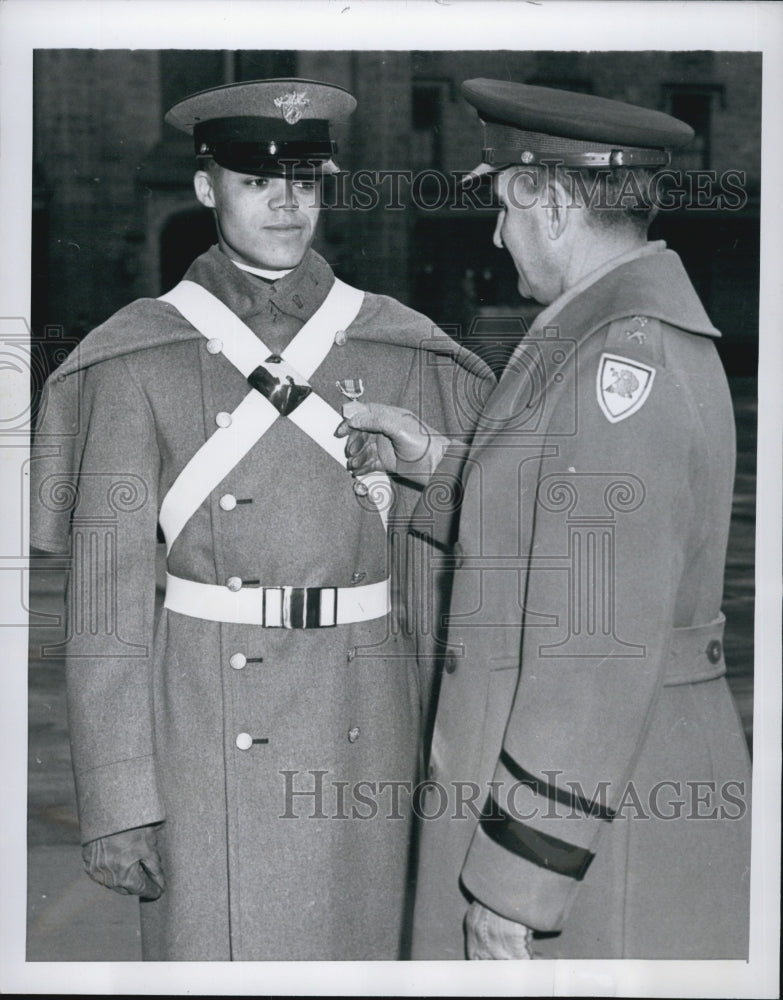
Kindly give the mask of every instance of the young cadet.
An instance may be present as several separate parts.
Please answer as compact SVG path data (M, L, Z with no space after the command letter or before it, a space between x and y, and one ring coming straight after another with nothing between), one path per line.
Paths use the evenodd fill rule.
M410 409L451 435L465 418L455 410L455 383L471 394L490 377L488 370L420 315L389 298L349 288L311 247L318 219L320 179L337 169L328 125L351 114L356 101L340 87L282 78L220 87L186 98L167 112L167 122L195 136L195 194L215 215L219 243L194 261L181 284L159 298L134 301L89 335L48 381L33 464L33 545L72 554L67 675L70 732L85 864L91 877L121 893L140 895L143 957L164 960L392 959L398 956L403 925L412 808L427 680L416 665L416 636L397 604L402 584L389 559L391 530L408 516L419 494L414 486L372 475L356 491L336 429L342 402L362 395ZM156 530L160 526L167 550L165 607L155 620Z
M348 404L343 428L355 472L402 466L433 477L431 487L462 500L457 527L442 519L440 541L456 542L447 652L431 748L430 791L424 801L412 950L416 958L741 958L747 956L750 810L749 758L743 731L724 676L722 594L735 458L734 423L728 386L713 342L717 336L675 252L647 239L656 173L693 134L688 126L663 114L602 98L481 78L462 85L485 126L483 162L474 173L493 174L500 206L494 241L513 257L520 294L545 306L515 353L487 404L469 451L423 429L417 419L374 402Z

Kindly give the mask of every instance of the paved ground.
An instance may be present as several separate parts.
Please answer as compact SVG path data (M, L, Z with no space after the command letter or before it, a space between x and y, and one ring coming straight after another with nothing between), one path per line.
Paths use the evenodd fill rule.
M27 961L139 961L141 956L137 901L109 892L91 881L82 871L79 846L61 844L32 847L28 854L28 922Z
M45 655L44 646L53 646L63 639L63 629L50 623L62 619L64 573L44 558L38 571L31 573L31 609L38 613L30 634L28 800L28 872L27 961L134 961L141 958L137 901L117 895L91 882L82 869L69 751L62 660L55 655ZM752 396L753 384L748 381L734 384L741 452L740 452L724 606L727 616L726 654L730 680L749 739L752 725L753 667L753 554L755 483L755 404ZM53 616L45 628L41 615Z

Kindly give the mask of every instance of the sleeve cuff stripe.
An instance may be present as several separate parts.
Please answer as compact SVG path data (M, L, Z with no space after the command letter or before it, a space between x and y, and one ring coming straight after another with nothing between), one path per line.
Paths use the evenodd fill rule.
M542 780L518 765L505 751L501 751L500 761L514 779L530 788L536 793L571 809L577 808L585 814L608 822L612 821L615 815L613 810L595 800L589 800L576 792L563 789L554 784Z
M481 828L488 837L501 847L538 866L578 881L582 880L594 856L590 851L536 830L514 819L498 806L494 798L490 795L481 819Z

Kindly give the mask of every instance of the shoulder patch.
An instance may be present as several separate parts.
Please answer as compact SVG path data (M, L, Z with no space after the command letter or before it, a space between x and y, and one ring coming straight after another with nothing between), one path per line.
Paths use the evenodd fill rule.
M655 376L656 369L639 361L604 352L600 357L596 381L597 399L602 412L611 423L616 423L638 411L644 404L649 396Z

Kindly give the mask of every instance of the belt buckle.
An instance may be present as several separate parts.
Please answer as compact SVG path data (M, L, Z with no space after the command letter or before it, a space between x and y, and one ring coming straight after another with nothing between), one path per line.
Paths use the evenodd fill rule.
M289 629L301 629L337 626L337 601L338 587L268 587L264 589L263 604L263 624L267 627L281 627Z

